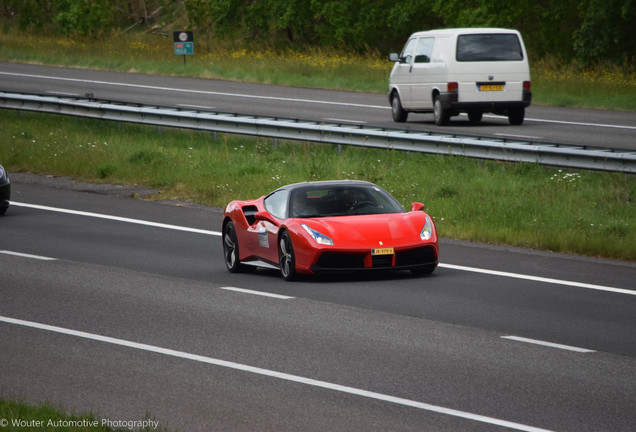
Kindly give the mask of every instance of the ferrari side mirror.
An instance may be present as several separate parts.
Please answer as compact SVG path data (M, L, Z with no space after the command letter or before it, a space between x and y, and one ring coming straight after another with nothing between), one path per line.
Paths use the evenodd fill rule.
M414 212L418 211L422 211L425 209L425 205L423 203L417 202L413 202L411 205L411 211Z
M257 212L254 216L256 220L261 221L265 221L273 224L274 225L278 226L278 222L273 218L269 212L265 211L259 211L261 212Z

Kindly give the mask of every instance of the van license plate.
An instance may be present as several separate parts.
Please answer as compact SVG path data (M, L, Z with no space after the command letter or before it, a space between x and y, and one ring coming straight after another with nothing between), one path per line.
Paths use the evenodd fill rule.
M503 91L505 85L501 84L485 84L487 85L481 84L483 85L479 85L479 90L482 91Z
M390 255L394 254L394 248L376 248L371 250L371 254L375 256L376 255Z

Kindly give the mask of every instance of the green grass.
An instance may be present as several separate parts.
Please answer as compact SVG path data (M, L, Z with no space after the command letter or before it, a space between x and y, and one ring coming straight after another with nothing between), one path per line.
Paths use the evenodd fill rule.
M131 430L165 432L167 430L157 425L156 421L148 415L141 419L128 420L102 419L96 417L91 413L77 414L66 414L49 403L37 404L31 404L13 401L0 398L0 429L4 432L84 432L88 431L101 432L128 432ZM134 430L131 426L135 426Z
M344 147L340 156L335 145L294 142L280 142L277 150L270 139L220 135L216 141L211 133L163 128L159 134L155 127L77 118L2 110L0 114L0 158L9 172L22 171L67 176L94 182L146 185L161 191L157 199L175 198L220 207L235 199L255 198L285 184L310 180L339 179L362 179L376 183L388 190L407 208L412 201L424 202L442 237L527 247L626 260L636 260L636 179L626 174L585 171L566 171L533 164L484 161L460 157L407 153L398 151Z

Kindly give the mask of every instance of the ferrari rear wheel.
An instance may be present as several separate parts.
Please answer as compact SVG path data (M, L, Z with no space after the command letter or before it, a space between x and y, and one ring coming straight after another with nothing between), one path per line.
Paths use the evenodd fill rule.
M222 237L223 245L224 259L227 269L232 273L236 273L242 270L243 267L239 260L239 247L235 230L233 223L230 221L225 224L223 231L223 239Z
M296 278L295 259L292 241L290 235L286 230L280 235L279 246L279 260L281 275L285 280L289 281Z

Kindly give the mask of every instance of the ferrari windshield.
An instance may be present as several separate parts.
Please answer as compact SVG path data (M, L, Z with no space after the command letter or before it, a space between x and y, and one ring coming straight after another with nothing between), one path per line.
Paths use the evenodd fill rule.
M405 212L404 208L392 196L382 189L374 185L323 185L308 186L296 189L290 194L290 217L325 217L374 214L397 213Z

